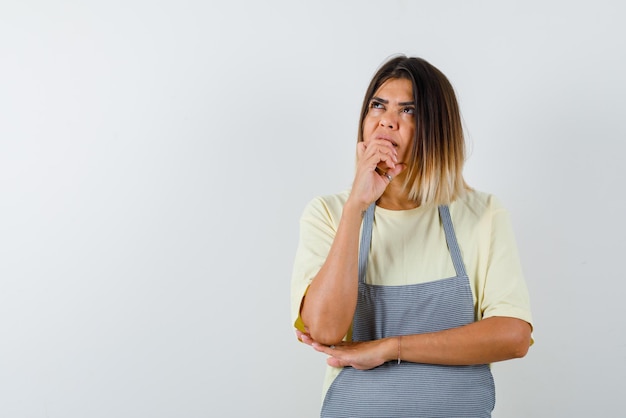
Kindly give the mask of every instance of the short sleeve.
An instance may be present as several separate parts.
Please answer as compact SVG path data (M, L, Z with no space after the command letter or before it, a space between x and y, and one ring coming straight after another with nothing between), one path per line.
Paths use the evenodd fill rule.
M515 317L523 320L532 325L532 319L528 291L524 278L520 261L516 242L509 214L496 198L492 197L490 201L491 223L490 244L482 302L480 308L483 318L498 316Z
M291 284L291 314L292 322L296 328L303 330L303 324L300 317L300 310L302 301L310 284L323 265L329 252L335 236L341 210L320 198L315 198L307 204L301 216L299 224L300 228L298 245L293 266Z

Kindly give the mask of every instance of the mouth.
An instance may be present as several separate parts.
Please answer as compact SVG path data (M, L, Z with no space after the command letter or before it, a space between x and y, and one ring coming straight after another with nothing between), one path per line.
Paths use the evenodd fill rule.
M384 136L380 135L382 136L377 136L377 139L380 139L385 140L391 143L394 147L398 147L398 144L392 139L386 136Z

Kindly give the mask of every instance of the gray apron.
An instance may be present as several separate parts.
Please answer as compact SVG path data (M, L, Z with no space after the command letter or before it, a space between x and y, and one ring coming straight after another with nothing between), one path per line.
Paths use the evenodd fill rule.
M414 363L402 361L399 365L395 360L369 370L358 370L351 367L344 367L329 388L324 400L321 413L322 417L490 417L495 404L495 388L489 365L451 366ZM368 341L394 336L428 333L458 327L475 321L473 300L469 281L456 238L448 206L439 206L439 215L444 228L447 244L456 273L454 277L419 284L392 286L369 285L364 281L371 241L375 204L371 204L364 216L359 256L359 276L358 299L353 322L353 341Z

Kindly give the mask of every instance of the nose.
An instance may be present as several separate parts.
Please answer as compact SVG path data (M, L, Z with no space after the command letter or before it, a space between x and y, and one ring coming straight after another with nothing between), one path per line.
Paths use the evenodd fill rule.
M386 128L388 128L394 130L398 128L398 123L397 119L393 118L388 114L381 118L379 122L379 126Z

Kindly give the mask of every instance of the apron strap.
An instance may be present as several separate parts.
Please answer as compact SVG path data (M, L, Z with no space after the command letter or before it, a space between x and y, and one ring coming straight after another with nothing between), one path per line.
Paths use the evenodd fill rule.
M439 205L439 212L446 236L446 240L452 260L457 276L461 277L466 276L465 268L460 249L457 240L448 205Z
M358 273L359 283L365 283L365 275L371 243L373 225L374 213L376 205L374 201L368 208L365 213L362 225L361 240L359 251Z

